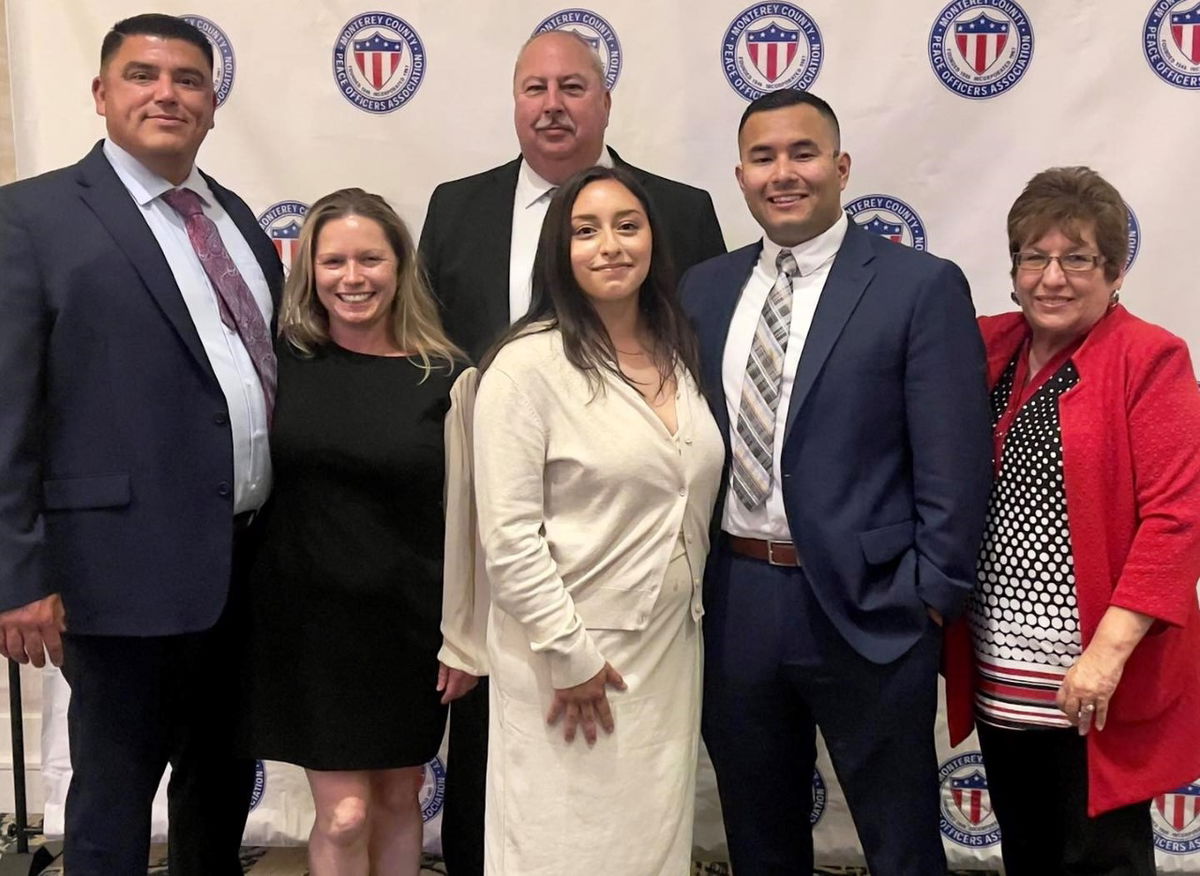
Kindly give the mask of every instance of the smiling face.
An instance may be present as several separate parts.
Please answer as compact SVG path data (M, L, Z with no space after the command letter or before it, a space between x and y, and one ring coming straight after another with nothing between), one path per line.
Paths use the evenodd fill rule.
M390 321L396 297L398 270L398 258L381 225L373 220L354 215L329 220L321 227L314 245L313 275L318 299L328 313L330 338L338 345L354 349L363 349L364 339L375 341L365 346L390 346Z
M841 212L841 194L849 178L850 156L838 150L837 136L831 123L810 105L796 105L753 113L749 116L739 136L740 163L736 170L736 176L750 212L772 241L784 247L795 246L818 235L833 225Z
M582 40L569 34L549 32L529 42L518 59L514 74L514 122L523 157L541 177L559 185L571 174L598 161L608 121L611 100L599 71L597 59Z
M105 118L108 137L153 172L175 184L181 183L189 174L199 147L212 126L216 101L210 65L200 48L184 40L144 35L132 35L125 38L94 80L92 88L96 112Z
M595 308L636 299L650 268L653 238L644 205L620 182L610 179L602 179L588 184L579 192L571 211L571 261L573 274L579 286Z
M1086 334L1105 314L1115 291L1119 288L1123 278L1123 271L1112 280L1106 279L1103 262L1083 272L1065 272L1056 258L1042 271L1015 269L1013 278L1015 294L1036 342L1068 343ZM1066 235L1059 229L1053 228L1041 237L1022 246L1020 251L1061 258L1070 254L1099 255L1092 226L1080 227L1077 241Z

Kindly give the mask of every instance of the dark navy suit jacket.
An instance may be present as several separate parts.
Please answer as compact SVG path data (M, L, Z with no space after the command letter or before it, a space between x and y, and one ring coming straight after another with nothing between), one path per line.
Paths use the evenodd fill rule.
M164 255L138 208L97 145L79 164L0 188L0 611L58 592L63 595L69 631L82 634L169 635L205 629L215 623L225 603L231 575L233 496L233 450L226 402ZM279 259L246 204L208 178L213 193L251 245L276 300L283 282Z
M851 223L824 287L798 364L782 439L782 484L787 521L818 603L848 643L869 660L884 664L902 655L927 629L927 605L950 617L957 615L975 582L975 566L991 481L991 431L985 379L985 359L966 279L955 264L866 233ZM728 450L730 423L721 371L726 337L736 303L762 248L756 243L697 265L682 280L681 295L700 338L703 384ZM719 526L724 504L724 491L716 508L714 526ZM722 564L709 562L710 573Z

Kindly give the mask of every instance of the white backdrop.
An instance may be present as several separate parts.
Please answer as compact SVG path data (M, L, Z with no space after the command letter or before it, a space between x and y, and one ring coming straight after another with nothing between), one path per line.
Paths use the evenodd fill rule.
M1119 187L1135 215L1136 258L1121 294L1133 311L1200 345L1199 258L1190 213L1200 201L1200 175L1193 170L1200 137L1200 13L1198 0L956 0L817 0L744 6L744 0L590 0L583 11L552 0L304 0L196 0L159 0L159 10L194 17L218 47L224 102L199 164L245 198L284 248L303 205L340 186L357 185L385 194L418 233L429 194L437 183L497 165L518 153L511 120L510 74L516 49L540 25L571 27L593 40L615 82L609 141L638 166L709 189L731 248L758 236L733 180L736 123L755 87L809 86L837 109L853 165L845 202L858 223L953 259L967 272L982 314L1007 309L1009 288L1004 222L1007 209L1029 176L1050 165L1091 164ZM24 177L76 161L104 132L88 96L101 38L113 20L147 10L140 0L8 0L18 174ZM983 863L999 859L984 779L972 744L942 753L946 847L958 863ZM1200 871L1200 784L1161 799L1154 816L1163 872ZM250 829L252 839L275 842L302 837L311 816L299 776L270 764ZM60 825L66 751L61 680L50 674L46 694L47 826ZM850 822L825 762L819 831L824 857L852 862L858 855ZM706 772L698 812L698 845L720 854L719 822ZM438 808L437 783L430 783L430 810Z

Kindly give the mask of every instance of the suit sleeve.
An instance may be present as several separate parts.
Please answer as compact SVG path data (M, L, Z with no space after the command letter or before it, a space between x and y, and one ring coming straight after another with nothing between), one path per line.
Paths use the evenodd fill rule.
M701 190L696 216L697 254L696 264L719 255L725 254L727 250L724 239L711 197L708 192Z
M1181 340L1174 338L1145 357L1127 387L1129 442L1132 458L1138 525L1110 604L1145 614L1174 625L1185 624L1196 598L1195 584L1200 574L1200 457L1196 449L1200 426L1200 395L1187 349Z
M43 568L42 465L40 450L43 418L47 320L43 286L29 232L17 218L10 199L0 190L0 429L0 611L20 607L48 595Z
M436 226L440 208L441 186L436 187L430 198L421 232L418 249L422 264L440 312L444 314L444 305L439 288L438 237Z
M924 603L948 618L956 618L976 583L976 561L983 530L992 477L991 425L986 386L986 360L965 276L953 263L941 262L939 271L920 292L909 328L905 381L906 413L912 460L915 515L915 547L917 554L917 593Z
M578 614L553 559L543 532L544 512L544 474L547 440L545 427L532 402L508 374L493 366L481 380L476 403L474 441L479 526L494 603L523 626L533 651L546 655L554 688L574 687L598 674L605 662Z

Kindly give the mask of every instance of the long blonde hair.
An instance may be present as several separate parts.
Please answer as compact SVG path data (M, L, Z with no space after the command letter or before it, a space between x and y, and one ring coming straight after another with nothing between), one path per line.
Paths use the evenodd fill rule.
M359 188L345 188L321 197L308 211L299 239L294 263L284 288L279 319L279 332L301 354L312 355L317 348L330 342L328 313L317 297L313 267L316 243L321 230L327 222L349 216L358 216L376 222L384 232L397 257L397 287L392 309L390 328L393 341L402 349L416 354L427 375L437 362L452 370L456 362L465 361L465 355L446 335L411 236L402 220L383 198Z

